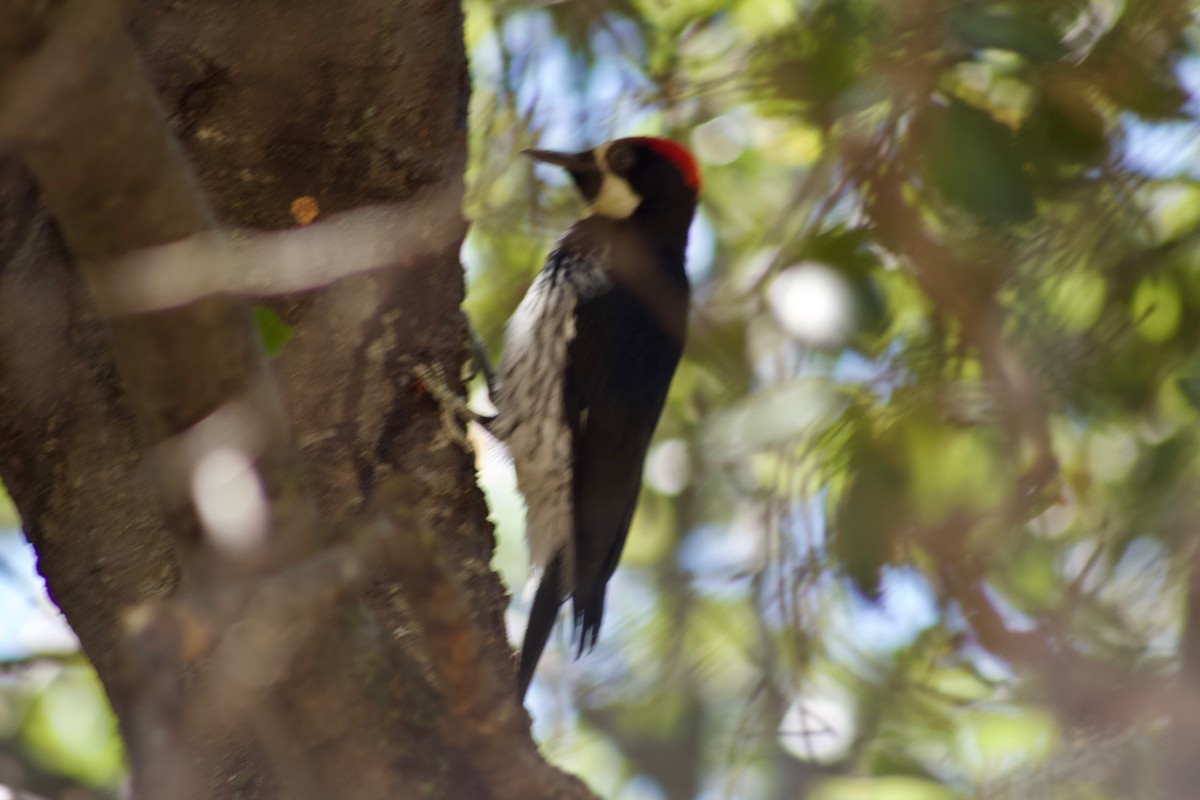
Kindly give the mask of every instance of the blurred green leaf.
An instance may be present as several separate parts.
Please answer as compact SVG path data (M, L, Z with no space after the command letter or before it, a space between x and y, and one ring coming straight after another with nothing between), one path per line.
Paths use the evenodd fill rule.
M74 664L63 667L49 684L34 697L23 724L20 737L24 749L31 759L49 769L93 787L113 787L123 772L122 748L115 721L99 681L91 667Z
M19 528L21 524L20 516L11 498L3 484L0 482L0 529L10 529Z
M806 16L802 24L784 27L778 35L755 49L755 65L764 76L774 99L796 102L823 125L831 124L842 111L838 103L848 91L863 78L872 43L882 33L881 19L867 3L826 0L816 5Z
M1150 276L1140 282L1133 296L1131 307L1131 316L1139 334L1144 338L1152 342L1162 342L1174 336L1179 328L1182 314L1182 302L1178 287L1168 277Z
M1059 569L1060 549L1050 542L1042 540L1024 541L1011 562L1003 566L1001 585L1007 595L1019 600L1022 608L1031 611L1040 611L1051 606L1059 597L1062 587Z
M899 465L893 462L893 456L871 441L862 441L852 454L849 466L849 482L833 512L833 551L838 561L859 591L868 598L878 598L882 568L891 560L891 551L912 523L910 505L910 484L908 476Z
M1036 209L1033 182L1018 156L1012 131L984 112L953 100L949 105L932 107L927 113L923 150L930 178L946 201L962 208L987 223L996 224L1023 222L1032 218Z
M957 511L977 512L992 507L1004 496L1008 483L996 444L978 430L933 424L920 420L911 420L903 431L911 485L911 496L921 520L932 523L941 522Z
M1195 410L1200 410L1200 376L1192 375L1177 378L1177 383L1181 391Z
M1104 310L1108 286L1103 276L1087 269L1077 269L1049 279L1041 288L1045 295L1049 313L1060 323L1065 330L1074 333L1090 330L1097 322Z
M963 796L935 782L904 776L892 776L875 778L833 778L820 782L809 795L809 800L963 800Z
M960 664L955 666L935 668L929 672L927 680L931 689L958 703L966 703L983 700L990 696L994 687L980 677L977 670L971 668L969 664Z
M1038 15L1030 9L1018 6L1006 12L965 4L959 8L953 9L948 15L949 24L954 34L965 47L971 50L998 49L1019 53L1035 63L1054 61L1065 55L1065 50L1060 41L1062 36L1049 20Z
M264 349L269 358L273 358L279 355L284 347L291 339L294 334L292 328L282 321L276 312L267 306L255 305L252 309L254 321L260 335Z
M1033 707L1019 707L991 712L981 711L972 714L968 727L964 730L961 745L979 776L994 779L1022 768L1026 769L1045 760L1058 744L1061 730L1057 721L1045 710Z
M1106 154L1109 146L1107 135L1108 123L1102 113L1093 103L1086 86L1064 80L1058 81L1048 80L1044 92L1021 125L1016 142L1019 155L1031 164L1041 178L1050 180L1073 176L1083 167L1100 163Z

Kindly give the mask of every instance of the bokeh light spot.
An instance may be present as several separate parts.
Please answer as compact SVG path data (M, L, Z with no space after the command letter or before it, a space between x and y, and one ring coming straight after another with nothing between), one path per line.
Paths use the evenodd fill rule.
M243 452L232 448L221 447L208 451L199 460L192 474L192 492L201 520L213 542L218 548L235 557L244 557L252 553L261 545L268 526L268 511L264 488L252 462Z
M787 268L776 277L768 291L768 302L775 317L788 334L803 342L820 346L839 345L852 331L854 324L854 303L851 291L845 280L836 270L818 262L804 262Z

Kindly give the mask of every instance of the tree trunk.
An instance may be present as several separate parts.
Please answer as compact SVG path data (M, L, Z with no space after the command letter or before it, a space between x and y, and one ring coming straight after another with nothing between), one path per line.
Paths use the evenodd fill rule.
M589 794L538 759L518 704L503 621L505 591L488 565L494 541L468 455L444 434L438 409L409 376L415 363L439 364L453 377L463 357L461 213L468 79L457 3L371 0L216 3L148 0L126 4L124 21L105 2L14 3L0 17L0 149L14 151L0 165L0 472L16 503L50 589L99 673L128 744L135 790L142 797L202 798L563 797ZM231 453L248 458L252 509L264 505L263 537L220 543L212 517L234 502L207 503L203 470ZM268 366L256 341L247 294L282 317L293 337Z

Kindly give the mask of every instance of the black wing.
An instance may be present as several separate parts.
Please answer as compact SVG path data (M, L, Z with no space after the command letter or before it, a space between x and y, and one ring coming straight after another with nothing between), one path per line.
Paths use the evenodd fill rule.
M568 348L564 398L567 419L572 435L574 472L575 560L573 603L580 653L594 645L602 623L606 585L616 568L636 506L646 452L663 407L672 376L680 357L686 328L687 296L686 285L658 295L647 302L619 284L580 304L576 311L576 334Z
M617 286L581 303L575 311L576 333L568 347L564 391L565 414L572 433L575 569L573 580L563 580L564 559L561 554L549 564L536 592L524 637L519 668L519 692L524 697L554 624L566 591L572 591L580 652L594 645L602 622L606 586L618 563L638 497L645 454L682 349L687 309L687 289L675 287L659 296L652 313L627 289Z

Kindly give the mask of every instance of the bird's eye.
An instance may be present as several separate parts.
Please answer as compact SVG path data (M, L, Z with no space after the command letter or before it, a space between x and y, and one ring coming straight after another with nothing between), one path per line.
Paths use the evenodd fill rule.
M620 173L624 173L633 167L635 156L632 148L626 145L618 145L611 148L606 155L606 159L610 168L615 172Z

